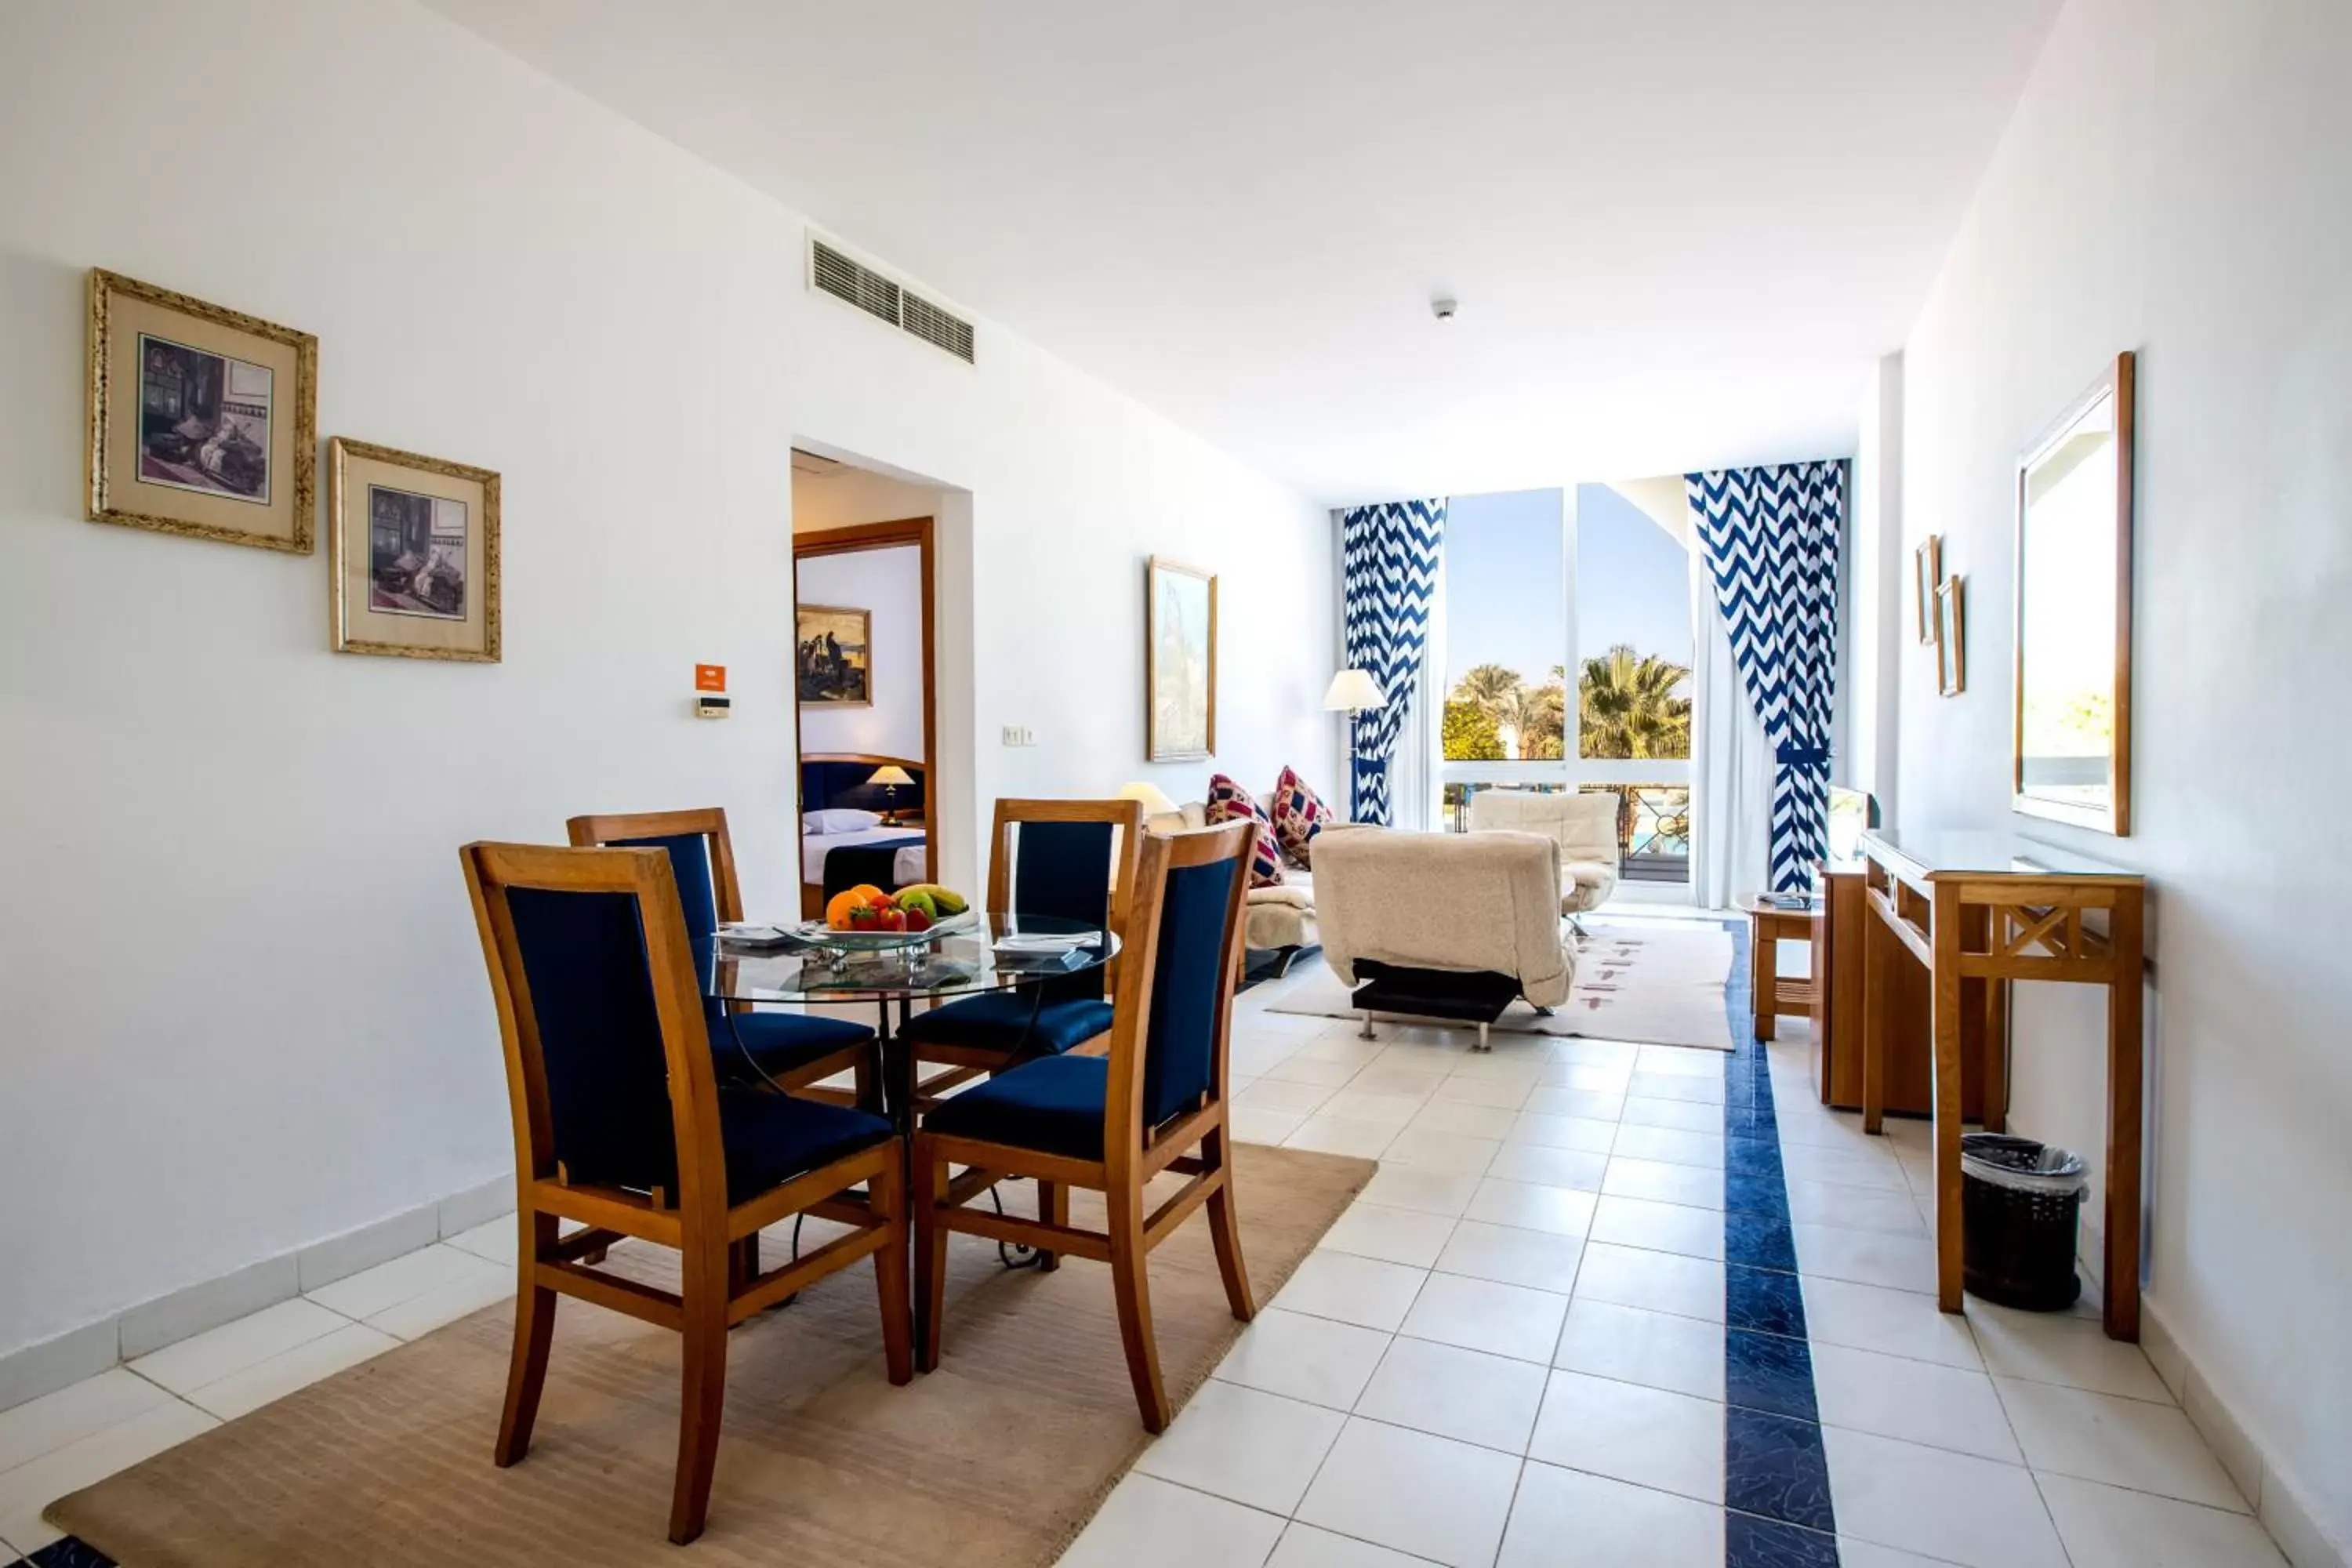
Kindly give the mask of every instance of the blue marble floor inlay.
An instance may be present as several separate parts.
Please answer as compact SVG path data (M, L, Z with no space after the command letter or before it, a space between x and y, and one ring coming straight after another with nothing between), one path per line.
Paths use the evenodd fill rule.
M1732 922L1734 962L1726 998L1735 1048L1725 1063L1725 1552L1727 1568L1835 1568L1839 1562L1825 1446L1822 1436L1766 1047L1752 1038L1745 931Z
M116 1568L115 1561L75 1537L67 1536L19 1561L32 1568Z

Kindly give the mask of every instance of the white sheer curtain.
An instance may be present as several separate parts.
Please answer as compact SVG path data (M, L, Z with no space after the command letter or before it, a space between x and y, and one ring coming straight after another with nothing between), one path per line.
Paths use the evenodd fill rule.
M1391 765L1391 825L1402 830L1432 831L1443 823L1443 702L1446 679L1444 666L1446 607L1446 579L1441 553L1430 610L1429 629L1423 658L1414 675L1412 704Z
M1773 752L1742 684L1702 548L1691 550L1692 618L1697 642L1694 668L1691 883L1694 901L1701 907L1719 909L1768 889Z

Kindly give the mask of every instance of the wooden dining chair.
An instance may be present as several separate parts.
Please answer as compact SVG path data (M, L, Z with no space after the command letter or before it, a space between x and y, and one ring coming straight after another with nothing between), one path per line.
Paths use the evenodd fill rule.
M911 1380L902 1150L888 1121L865 1111L783 1095L721 1088L713 1068L699 987L670 856L656 849L593 849L476 843L460 851L497 1006L507 1070L519 1180L519 1288L509 1380L494 1458L503 1468L527 1453L547 1371L557 1295L570 1295L683 1334L683 1399L668 1538L682 1544L702 1531L723 1406L727 1330L868 1255L876 1260L887 1373L894 1384ZM853 1228L790 1265L762 1273L745 1264L759 1229L807 1213ZM675 1293L588 1267L584 1259L629 1237L678 1251L683 1288ZM587 1227L562 1237L563 1219Z
M712 1045L724 1077L827 1101L881 1110L876 1030L850 1019L706 1003ZM714 934L720 923L745 918L725 810L710 807L650 813L591 815L569 818L566 828L573 847L659 847L670 855L690 940L701 941ZM844 1071L853 1075L854 1088L847 1091L816 1086Z
M1245 1322L1255 1314L1237 1234L1227 1107L1229 1026L1255 824L1243 822L1204 832L1144 838L1107 1057L1060 1055L1028 1061L939 1103L913 1139L919 1367L929 1372L940 1361L948 1235L959 1232L1108 1262L1126 1357L1145 1428L1159 1433L1171 1417L1151 1327L1146 1258L1195 1210L1204 1205L1232 1314ZM1024 1177L1039 1182L1041 1215L1034 1221L965 1205L1003 1180ZM1073 1186L1103 1192L1108 1217L1105 1232L1072 1227L1066 1196ZM1164 1170L1192 1178L1146 1216L1142 1205L1145 1185Z
M1123 931L1141 839L1142 806L1132 800L998 799L994 807L986 907L992 913L1054 917ZM1102 1054L1114 1013L1106 993L1116 982L1118 960L1107 967L950 1000L912 1017L898 1032L913 1055L919 1106L954 1088L1035 1055ZM921 1079L926 1065L948 1069Z

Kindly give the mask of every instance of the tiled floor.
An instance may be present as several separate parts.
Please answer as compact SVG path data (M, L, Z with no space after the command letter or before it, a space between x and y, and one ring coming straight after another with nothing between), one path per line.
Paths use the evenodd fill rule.
M1504 1035L1481 1057L1454 1031L1384 1025L1369 1044L1347 1023L1267 1012L1284 986L1257 985L1237 1003L1234 1057L1243 1137L1381 1158L1381 1171L1063 1559L1069 1568L1379 1568L1803 1564L2277 1568L2282 1560L2141 1352L2105 1340L2087 1310L2050 1318L1969 1302L1965 1321L1936 1311L1925 1219L1926 1128L1899 1121L1885 1141L1820 1108L1802 1081L1802 1037L1746 1059L1769 1074L1778 1141L1727 1110L1725 1053ZM48 1500L510 1292L513 1222L502 1219L0 1415L0 1547L50 1559L70 1550L38 1516ZM1760 1171L1778 1173L1788 1224L1751 1199Z

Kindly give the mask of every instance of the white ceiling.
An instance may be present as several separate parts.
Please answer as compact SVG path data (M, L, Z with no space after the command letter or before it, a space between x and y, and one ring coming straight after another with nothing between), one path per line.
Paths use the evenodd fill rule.
M1169 5L1111 0L429 0L438 10L792 205L856 249L1027 337L1325 501L1500 489L1593 478L1851 452L1858 393L1873 356L1901 346L2060 0L1194 0ZM1458 296L1458 319L1433 321L1429 299Z

